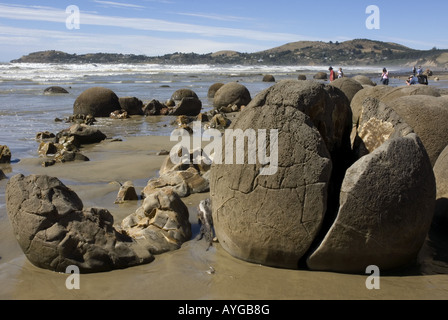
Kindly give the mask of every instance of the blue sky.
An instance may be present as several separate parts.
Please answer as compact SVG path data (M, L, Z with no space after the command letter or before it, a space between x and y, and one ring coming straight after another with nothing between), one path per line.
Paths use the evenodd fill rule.
M31 1L23 0L14 1L0 0L0 61L9 61L31 52L51 49L80 54L101 52L143 54L153 56L177 52L209 53L224 50L233 50L243 52L256 52L296 41L309 40L340 42L357 38L365 38L398 43L417 49L448 48L448 20L446 16L448 9L448 1L344 0L312 0L302 1L280 0L228 0L224 1L206 0L110 0ZM365 24L370 15L365 12L368 5L376 5L379 9L379 29L368 29ZM79 28L67 29L67 19L74 27L73 11L66 12L66 8L73 5L80 9Z

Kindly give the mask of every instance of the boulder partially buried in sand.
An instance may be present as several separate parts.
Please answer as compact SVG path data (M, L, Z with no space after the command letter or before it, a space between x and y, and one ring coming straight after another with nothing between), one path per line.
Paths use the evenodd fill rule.
M270 130L278 130L278 141L270 140L267 145L278 144L278 154L271 153L271 157L278 156L278 170L274 170L272 175L262 175L260 170L267 166L258 162L254 164L218 164L214 162L211 171L210 185L213 208L213 221L219 241L223 248L232 255L243 260L270 266L289 268L297 268L299 259L309 248L321 226L327 206L327 187L330 179L332 166L329 153L319 132L305 114L290 106L267 105L263 107L246 107L238 118L230 127L235 130L266 129L269 135ZM244 157L248 157L248 148L246 148ZM225 144L234 142L225 140ZM273 160L270 165L275 165Z
M111 90L106 88L100 87L93 87L82 92L75 101L73 108L73 114L77 114L90 115L94 117L109 117L111 113L117 110L121 109L118 96Z

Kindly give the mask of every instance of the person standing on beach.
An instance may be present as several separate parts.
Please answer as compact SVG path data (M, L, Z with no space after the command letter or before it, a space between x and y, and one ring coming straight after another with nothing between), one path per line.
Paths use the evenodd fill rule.
M331 82L335 80L335 73L332 67L330 66L329 70L330 72L330 82Z
M343 78L344 76L344 72L343 74L342 68L339 68L338 74L338 78Z
M383 85L389 85L389 73L386 68L383 68L383 72L381 77L381 81Z

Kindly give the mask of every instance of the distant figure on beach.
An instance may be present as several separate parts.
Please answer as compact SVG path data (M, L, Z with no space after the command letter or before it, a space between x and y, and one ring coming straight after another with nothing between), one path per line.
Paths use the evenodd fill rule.
M419 66L419 68L417 70L417 75L422 75L423 74L423 70L421 66Z
M383 71L381 77L381 81L383 85L389 85L389 73L386 68L383 68Z
M329 70L330 72L330 82L331 82L335 80L335 73L332 67L330 66Z
M408 79L407 81L406 79L406 82L408 86L412 85L419 84L419 82L418 77L414 75L410 75Z
M344 72L343 74L342 68L339 68L338 74L338 78L343 78L344 76Z
M414 65L412 72L415 77L416 74L416 68Z

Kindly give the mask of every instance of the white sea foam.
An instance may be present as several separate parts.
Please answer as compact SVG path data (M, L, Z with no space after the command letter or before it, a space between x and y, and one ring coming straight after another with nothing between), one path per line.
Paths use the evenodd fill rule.
M277 66L255 65L246 66L240 65L171 65L149 64L49 64L27 63L11 63L7 64L0 64L0 81L7 80L17 81L27 79L40 82L55 81L66 81L75 80L87 77L107 77L127 75L132 75L136 76L140 75L187 74L199 74L222 75L234 76L260 74L260 73L283 74L302 72L312 72L325 71L329 68L326 66ZM343 67L348 72L367 73L378 72L378 67L358 67Z

